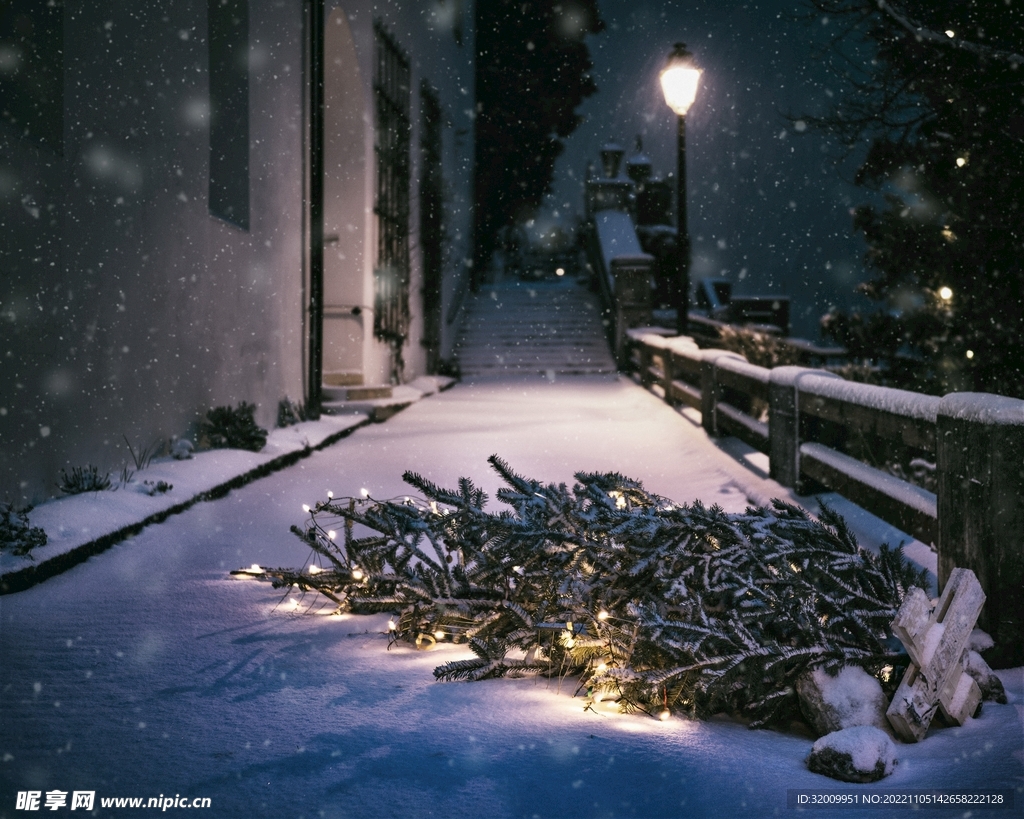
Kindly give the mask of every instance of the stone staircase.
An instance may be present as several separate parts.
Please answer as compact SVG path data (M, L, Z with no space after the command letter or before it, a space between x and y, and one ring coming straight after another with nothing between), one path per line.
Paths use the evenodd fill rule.
M510 281L482 286L467 306L467 313L455 353L463 377L473 378L495 376L541 374L551 378L556 375L605 374L616 372L616 366L607 341L598 298L574 278L528 282Z

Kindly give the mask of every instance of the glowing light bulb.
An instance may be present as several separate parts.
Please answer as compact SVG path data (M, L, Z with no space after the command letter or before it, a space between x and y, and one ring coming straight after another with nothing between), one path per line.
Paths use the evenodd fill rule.
M560 267L555 270L557 276L561 277L565 275L565 269Z
M969 359L973 359L974 355L974 354L973 350L967 350L966 353L966 357Z
M397 629L397 625L393 619L389 619L387 626L389 631L394 631Z
M352 569L351 576L353 579L358 581L364 579L364 574L362 570L357 567Z
M602 621L607 620L610 615L608 611L603 609L598 612L597 618Z
M958 167L962 167L966 165L967 163L967 159L963 157L959 157L956 159L956 163Z
M313 575L317 574L321 572L321 568L315 565L309 565L308 570L309 574Z
M334 495L333 491L327 490L327 495L328 499L333 499Z
M659 719L662 721L667 721L671 716L671 712L667 709L665 709L659 713Z
M598 673L602 673L607 670L607 665L604 661L598 664L595 670Z
M955 37L955 31L950 29L946 29L944 33L945 33L947 37L951 38L951 39Z
M251 565L248 571L252 573L258 574L263 572L262 568L257 562Z
M370 494L369 490L365 488L361 488L360 493L363 498L368 498Z
M434 632L434 638L439 641L444 639L445 634L442 630L438 630Z
M308 513L312 510L308 504L303 504L302 507L303 512Z
M595 703L601 703L604 698L603 692L599 692L594 695L593 699Z
M327 534L328 534L328 538L333 541L336 539L336 531L332 530L329 530Z
M947 286L940 287L939 294L940 298L948 302L953 297L953 293L952 289Z

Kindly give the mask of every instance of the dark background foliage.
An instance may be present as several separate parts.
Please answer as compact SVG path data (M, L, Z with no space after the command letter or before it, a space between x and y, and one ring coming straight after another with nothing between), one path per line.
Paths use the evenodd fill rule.
M595 0L492 0L476 4L476 76L475 214L476 268L479 272L495 248L496 234L501 228L532 215L552 186L555 159L563 152L563 142L582 121L576 108L598 89L591 75L592 61L584 38L604 29Z
M860 289L883 309L882 315L834 314L824 322L824 332L864 358L877 360L899 385L938 393L967 389L1024 397L1024 339L1022 335L1024 275L1024 69L1024 14L1014 2L954 2L950 0L812 0L815 15L828 14L840 21L842 33L833 41L830 62L846 84L830 111L812 122L836 135L851 149L867 140L871 145L854 181L881 196L855 210L854 224L868 242L866 261L874 275Z

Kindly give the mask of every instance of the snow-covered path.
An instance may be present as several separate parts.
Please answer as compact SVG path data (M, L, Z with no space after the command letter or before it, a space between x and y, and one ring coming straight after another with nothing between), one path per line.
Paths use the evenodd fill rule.
M230 578L228 570L249 564L300 566L309 554L287 528L302 520L301 504L366 488L376 498L405 493L400 474L410 468L443 485L469 474L492 493L498 480L487 471L486 456L497 452L521 473L549 481L571 481L573 471L616 470L640 479L653 491L681 500L701 499L740 512L748 502L729 476L734 466L695 426L651 395L614 376L465 384L415 405L386 423L361 429L339 444L216 501L201 504L28 591L0 598L0 818L29 815L16 809L17 791L95 791L99 816L147 815L144 810L98 808L100 797L210 797L215 817L761 817L787 814L788 788L881 792L925 788L1017 788L1017 807L993 815L1024 815L1024 683L1021 668L1002 674L1012 703L986 706L981 717L962 728L937 730L918 746L900 746L896 774L876 785L846 787L805 770L810 737L749 729L725 719L703 723L584 712L568 681L530 680L435 684L431 668L466 651L454 645L427 652L386 647L383 617L331 617L308 595L297 607L267 584ZM963 810L923 811L914 815L962 816ZM858 816L849 809L808 815Z

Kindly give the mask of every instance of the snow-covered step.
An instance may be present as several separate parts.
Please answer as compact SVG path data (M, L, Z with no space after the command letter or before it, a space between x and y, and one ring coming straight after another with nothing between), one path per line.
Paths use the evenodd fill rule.
M585 288L572 279L547 282L506 282L483 288L470 302L456 350L459 365L464 376L499 376L504 373L577 374L613 373L616 369L606 338L599 301Z

